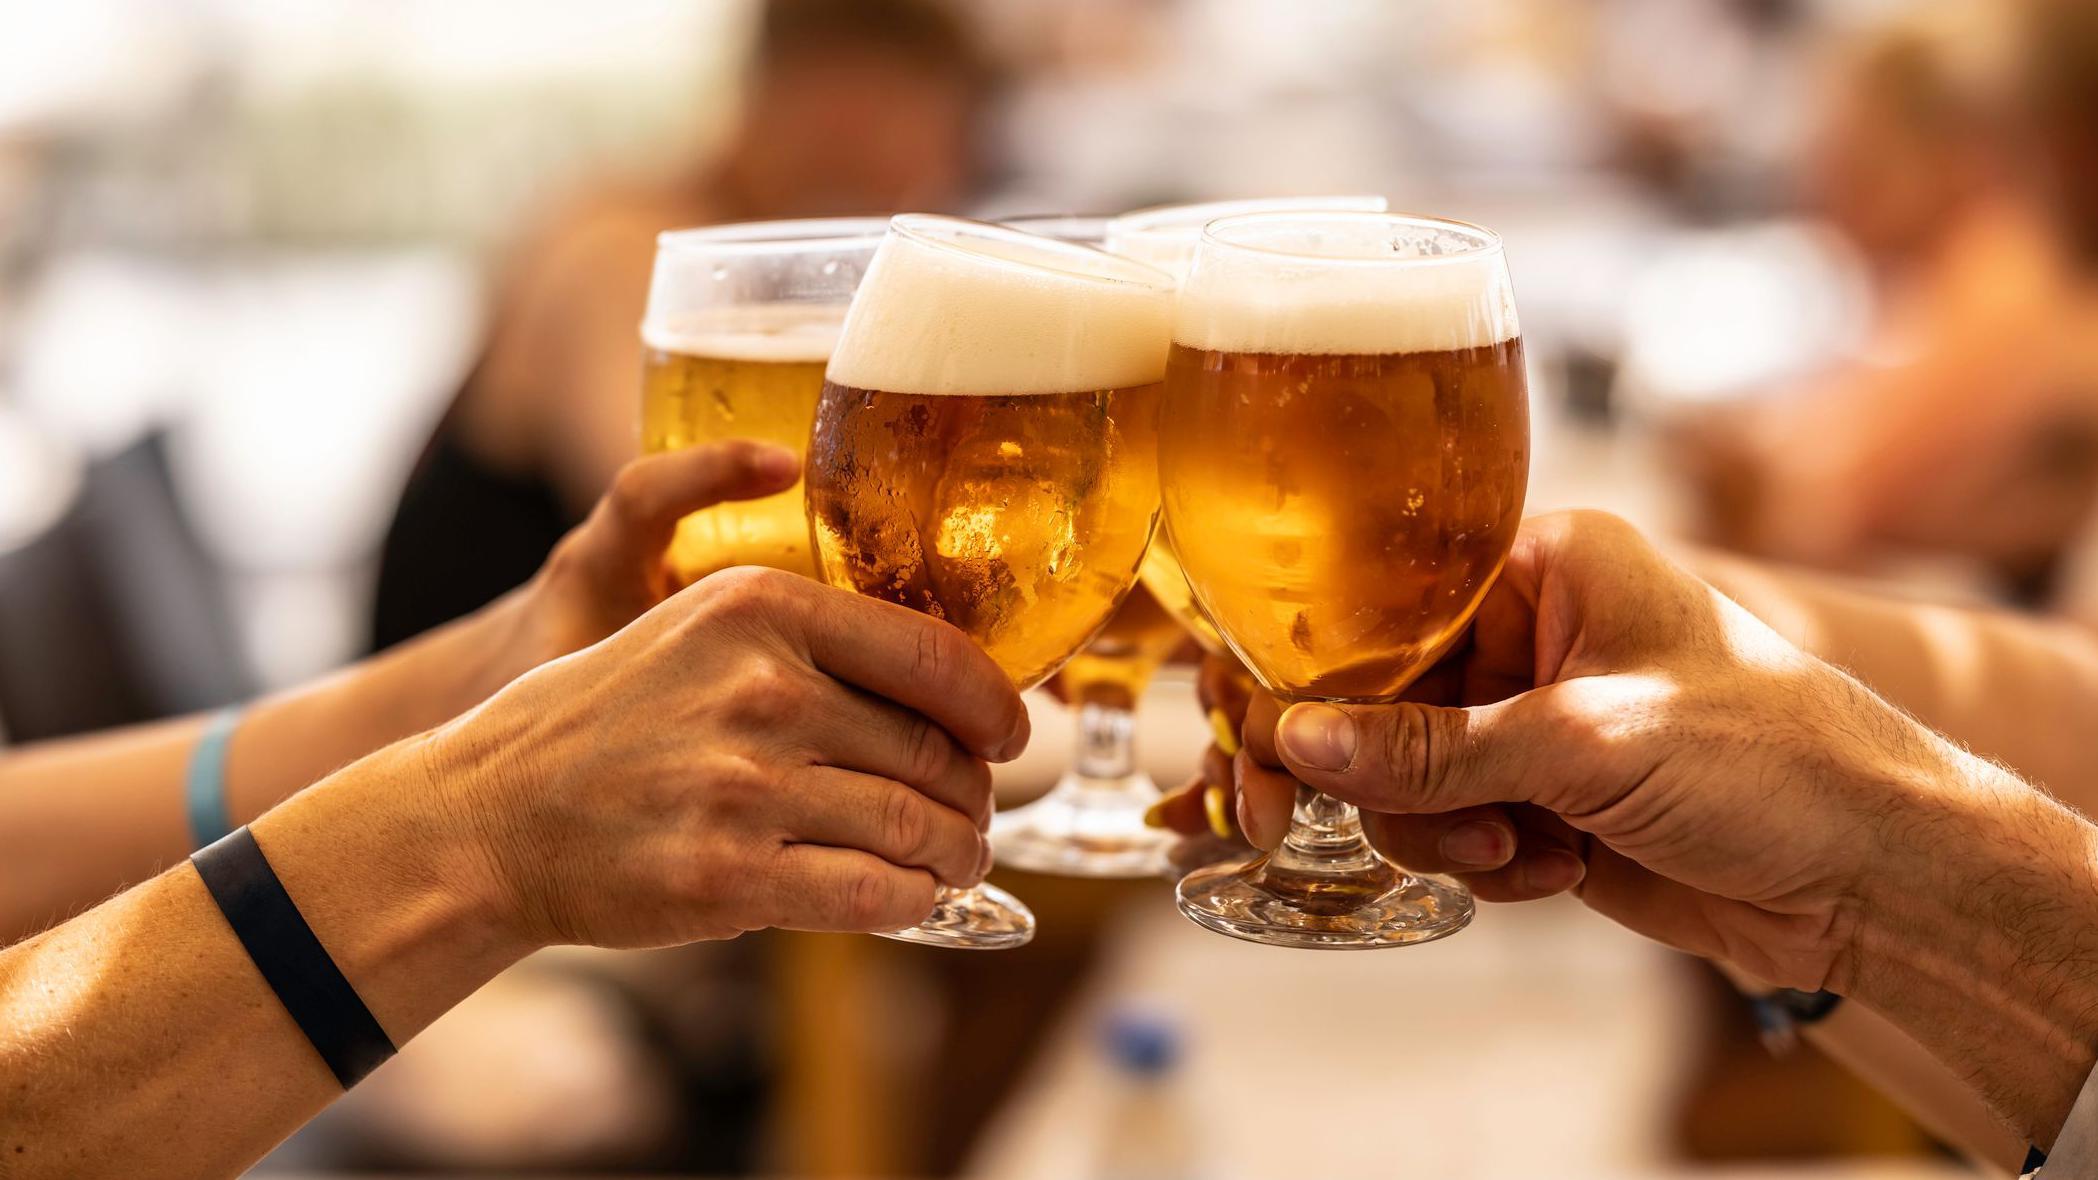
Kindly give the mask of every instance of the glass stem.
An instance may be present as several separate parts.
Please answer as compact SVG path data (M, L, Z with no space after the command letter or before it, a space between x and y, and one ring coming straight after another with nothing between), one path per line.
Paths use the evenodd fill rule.
M1356 808L1299 783L1291 827L1281 846L1268 857L1260 873L1271 887L1291 891L1325 888L1314 881L1344 878L1373 888L1393 874L1390 866L1379 857L1366 840Z
M1077 745L1075 771L1081 779L1119 782L1136 772L1136 757L1134 715L1132 710L1095 701L1087 701L1080 705L1076 720Z

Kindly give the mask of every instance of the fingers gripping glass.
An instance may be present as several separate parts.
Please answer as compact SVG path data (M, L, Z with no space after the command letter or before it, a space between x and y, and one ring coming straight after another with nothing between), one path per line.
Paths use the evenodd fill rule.
M1520 336L1499 238L1478 227L1390 213L1259 213L1213 221L1202 234L1176 312L1160 441L1164 517L1194 596L1226 642L1267 691L1284 701L1392 702L1457 639L1507 557L1521 513L1528 470L1527 398ZM1291 832L1275 854L1197 870L1177 887L1182 912L1204 927L1252 941L1297 947L1366 949L1422 942L1461 930L1474 912L1471 895L1453 880L1405 874L1369 848L1354 808L1300 786Z
M1157 514L1157 412L1172 298L1171 281L1149 268L1087 247L1003 227L951 218L907 214L894 219L862 282L825 375L809 445L806 479L808 513L818 573L826 582L920 610L955 625L977 642L1020 688L1032 687L1051 675L1103 626L1133 584ZM932 918L896 938L963 947L1016 946L1032 935L1033 915L1005 891L987 886L942 892Z

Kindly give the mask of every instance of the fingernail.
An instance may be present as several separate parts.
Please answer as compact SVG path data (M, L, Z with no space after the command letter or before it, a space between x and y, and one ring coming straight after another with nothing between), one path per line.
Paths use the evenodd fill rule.
M987 752L984 756L986 760L996 763L1003 763L1012 761L1025 751L1031 732L1025 728L1008 737L1004 743L994 750Z
M1496 867L1506 862L1513 850L1507 830L1500 825L1482 821L1472 821L1461 824L1447 832L1439 845L1442 855L1455 864L1477 867Z
M1148 807L1143 814L1142 821L1147 828L1162 829L1166 827L1165 814L1166 801L1162 800Z
M1577 885L1585 877L1585 863L1571 852L1555 850L1541 853L1527 862L1523 871L1525 883L1532 892L1553 893L1566 891Z
M1234 839L1235 831L1231 819L1226 809L1224 792L1221 787L1211 786L1204 792L1203 801L1209 825L1213 833L1220 839L1229 840Z
M988 874L995 862L995 854L992 846L987 840L983 846L975 874L975 881L979 882Z
M1213 708L1208 711L1207 717L1212 730L1213 739L1218 748L1228 757L1235 757L1241 748L1241 743L1236 728L1226 713L1220 708Z
M1299 764L1318 770L1338 771L1347 769L1352 763L1356 747L1355 726L1349 714L1335 707L1319 704L1301 704L1292 707L1283 715L1278 730L1278 742L1283 753Z

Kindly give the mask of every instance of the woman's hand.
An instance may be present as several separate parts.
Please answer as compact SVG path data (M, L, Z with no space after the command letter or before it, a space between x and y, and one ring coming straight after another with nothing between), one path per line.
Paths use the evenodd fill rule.
M708 576L601 643L545 665L425 739L427 773L448 830L464 831L499 920L527 945L649 946L728 937L763 927L855 931L898 930L925 918L937 883L973 885L989 868L990 762L1014 758L1027 740L1026 712L1010 681L961 631L924 615L772 570L740 568Z

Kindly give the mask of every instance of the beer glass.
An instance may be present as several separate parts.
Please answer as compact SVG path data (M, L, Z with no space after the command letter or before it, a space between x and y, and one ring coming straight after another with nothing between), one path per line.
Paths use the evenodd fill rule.
M985 223L923 214L895 217L855 297L825 376L808 449L806 496L818 570L824 580L946 619L978 642L1020 688L1032 687L1053 673L1100 629L1132 587L1157 514L1157 414L1173 294L1170 278L1147 267L1087 247ZM896 938L983 949L1017 945L1031 937L1034 918L1012 895L989 885L966 891L944 889L930 919Z
M1090 877L1127 878L1156 876L1166 869L1172 835L1144 825L1143 814L1163 796L1158 786L1137 764L1135 710L1156 671L1183 641L1183 626L1138 583L1088 645L1066 663L1056 676L1063 698L1074 714L1074 747L1070 766L1043 798L995 816L991 834L1000 864L1031 871ZM1104 242L1110 218L1094 215L1048 214L1000 218L1000 226L1095 247Z
M1258 213L1217 220L1204 229L1176 309L1160 443L1164 514L1194 597L1262 687L1283 701L1391 702L1456 641L1508 555L1521 515L1528 469L1528 413L1520 329L1498 236L1458 222L1383 213ZM1275 853L1195 870L1177 888L1182 912L1208 929L1266 944L1319 948L1376 948L1421 942L1461 930L1474 912L1469 892L1446 878L1411 876L1379 857L1364 840L1356 809L1300 786L1291 832Z
M660 235L641 334L644 346L642 413L643 450L652 454L729 438L753 438L803 449L828 359L850 298L887 225L882 217L742 223L673 231ZM726 502L689 515L680 522L669 557L674 574L684 584L728 566L754 564L814 575L800 485L760 500Z
M1160 206L1124 213L1106 222L1104 245L1110 251L1143 261L1184 281L1203 225L1223 217L1256 212L1337 211L1385 212L1389 204L1384 196L1371 194L1339 194L1236 199ZM1194 602L1163 522L1145 559L1140 584L1182 623L1208 651L1221 654L1226 650L1221 637Z

